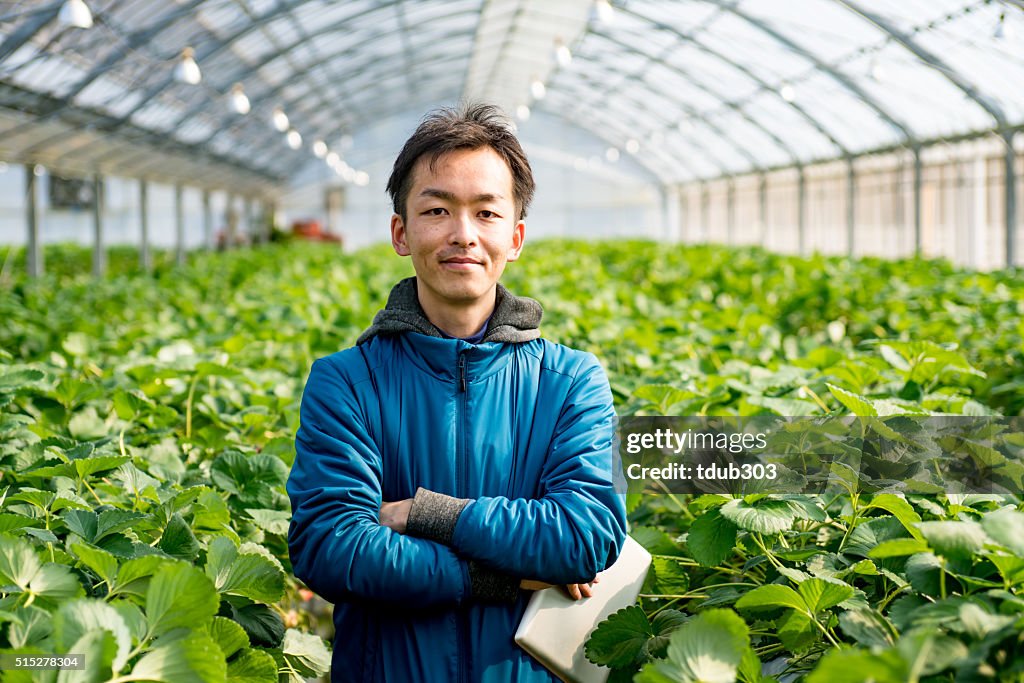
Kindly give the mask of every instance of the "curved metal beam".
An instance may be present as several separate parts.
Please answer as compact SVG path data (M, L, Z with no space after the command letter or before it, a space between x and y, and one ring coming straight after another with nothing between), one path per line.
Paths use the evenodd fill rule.
M617 7L615 10L648 22L657 29L670 33L678 39L691 44L697 49L724 63L749 78L765 91L774 95L787 107L792 109L835 146L843 157L850 157L851 153L819 120L811 115L795 101L791 102L782 97L777 88L771 85L756 74L749 68L719 51L707 45L692 33L685 33L672 26L654 20L626 7Z
M691 73L666 62L662 58L637 49L603 32L591 30L591 34L609 41L632 54L643 57L675 73L688 82L696 89L717 100L766 135L786 154L795 165L800 165L800 159L793 149L773 132L754 119L736 104L728 101L694 78ZM719 127L685 101L670 96L667 98L678 105L692 117L701 121L735 147L740 154L748 158L755 169L760 169L761 165L743 146L736 143ZM616 69L616 73L621 75L627 80L641 74L626 74ZM682 135L681 131L673 131L672 135ZM603 68L609 68L604 63Z
M393 31L379 31L355 43L310 64L303 65L304 70L309 73L338 59L362 53L367 46L394 32ZM242 81L277 59L287 54L287 47L267 57L258 64L249 65L233 74L226 80L226 84ZM251 99L250 105L254 110L260 105L274 100L281 91L293 83L286 80L264 93ZM172 123L176 126L182 122L198 115L208 108L208 102L204 101L197 104L188 110ZM433 17L430 21L443 20L470 14L476 14L476 10L461 10ZM214 135L226 129L237 120L237 115L227 115L222 118L220 123L216 128ZM314 38L343 28L343 23L330 25L316 30L310 37ZM293 99L282 103L285 108L292 108ZM292 48L301 46L301 42L293 43ZM131 112L126 116L132 116ZM205 141L211 140L212 136Z
M42 9L36 14L21 24L10 34L6 38L0 46L0 63L34 37L39 30L57 16L63 4L63 0L56 1Z
M725 10L751 26L756 30L765 34L791 51L809 61L820 71L827 75L866 104L884 121L901 135L906 144L913 147L916 137L909 127L899 120L853 80L783 34L736 7L735 3L728 0L698 0Z
M880 15L864 8L859 4L850 0L835 0L841 5L887 34L922 61L926 66L938 72L986 112L994 121L997 128L1004 128L1008 122L1002 108L992 99L978 90L970 81L937 55L923 47L908 34L901 31L893 24Z

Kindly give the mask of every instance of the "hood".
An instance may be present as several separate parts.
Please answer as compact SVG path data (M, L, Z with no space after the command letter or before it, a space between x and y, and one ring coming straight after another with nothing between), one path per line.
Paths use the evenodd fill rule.
M411 331L434 337L444 337L440 330L429 321L419 304L415 277L409 277L399 282L391 289L386 306L375 315L372 325L359 336L357 345L365 343L377 335L389 336ZM512 295L502 284L496 283L496 305L488 324L483 343L490 342L520 343L540 338L539 326L543 312L539 303L533 299Z

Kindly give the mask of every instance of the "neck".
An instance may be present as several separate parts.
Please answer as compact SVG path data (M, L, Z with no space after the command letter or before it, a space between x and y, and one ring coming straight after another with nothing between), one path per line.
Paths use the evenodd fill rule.
M494 310L495 306L496 287L492 289L490 295L482 297L478 300L461 305L438 301L423 287L417 282L417 294L420 305L429 321L434 325L449 335L460 338L469 337L480 330Z

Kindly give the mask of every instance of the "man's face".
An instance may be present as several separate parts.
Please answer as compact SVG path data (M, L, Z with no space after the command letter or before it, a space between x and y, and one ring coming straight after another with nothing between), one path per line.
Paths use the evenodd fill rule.
M523 246L525 225L517 219L511 171L505 161L490 146L472 150L457 150L438 157L432 172L426 157L421 157L414 168L412 186L406 201L406 220L396 214L391 217L392 243L397 254L411 257L417 276L421 303L425 297L435 304L460 308L487 300L493 301L495 284L503 273L506 263L517 259Z

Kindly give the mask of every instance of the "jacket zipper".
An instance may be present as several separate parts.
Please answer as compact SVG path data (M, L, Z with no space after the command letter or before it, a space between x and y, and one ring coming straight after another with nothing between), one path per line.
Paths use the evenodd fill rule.
M466 410L466 404L468 388L466 374L466 351L460 351L458 355L458 393L457 428L456 481L457 493L459 497L465 498L468 486L465 482L468 474L468 466L466 452L466 429L467 425ZM466 612L461 608L456 616L457 622L457 640L459 644L458 665L458 680L463 683L469 679L466 669L466 657L468 653L467 633L468 629Z

